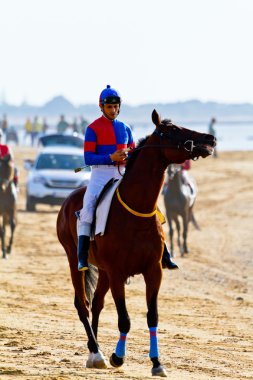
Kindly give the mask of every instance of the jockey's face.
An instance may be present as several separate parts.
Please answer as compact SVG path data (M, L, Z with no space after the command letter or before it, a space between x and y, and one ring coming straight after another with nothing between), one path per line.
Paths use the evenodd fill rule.
M108 119L113 120L118 116L120 108L120 105L118 104L104 104L101 108L101 110Z

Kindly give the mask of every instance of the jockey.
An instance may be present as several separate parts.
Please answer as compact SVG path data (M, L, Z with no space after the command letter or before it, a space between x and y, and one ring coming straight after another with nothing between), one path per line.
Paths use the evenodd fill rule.
M194 184L192 182L191 176L190 178L188 171L191 169L191 162L190 160L186 160L182 165L181 163L182 173L182 180L184 184L189 186L192 193L194 192Z
M128 125L118 120L117 117L120 111L121 101L120 93L108 85L101 93L99 99L99 106L103 115L88 126L85 133L84 150L85 164L92 166L91 178L86 190L83 201L83 207L80 213L80 222L78 226L78 246L77 250L78 260L78 270L83 271L88 269L88 253L90 242L91 227L95 205L98 197L104 186L111 178L120 179L121 175L120 172L124 172L125 164L124 160L127 158L129 148L134 148L135 146L131 129ZM167 253L169 263L168 267L177 265L171 262L169 253ZM119 171L117 165L121 166Z
M8 157L10 157L11 160L14 164L13 156L12 152L8 146L9 145L3 144L2 143L3 132L1 128L0 130L0 159L5 159ZM14 167L14 176L13 181L15 185L16 189L18 186L18 171L16 167Z

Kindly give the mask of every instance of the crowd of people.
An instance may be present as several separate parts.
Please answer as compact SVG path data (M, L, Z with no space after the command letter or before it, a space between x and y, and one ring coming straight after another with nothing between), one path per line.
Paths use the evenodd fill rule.
M25 121L23 127L14 127L13 125L9 125L6 113L4 114L2 120L0 118L0 128L3 134L3 139L7 145L7 143L12 142L17 145L21 144L33 146L36 146L39 137L49 133L49 130L59 134L63 134L68 132L71 134L79 134L84 135L88 124L88 121L81 115L79 119L75 117L72 122L66 121L64 114L60 115L58 123L55 125L50 125L47 121L46 117L40 118L37 116L32 117L34 118L28 117ZM22 131L22 138L20 142L20 140L18 131Z

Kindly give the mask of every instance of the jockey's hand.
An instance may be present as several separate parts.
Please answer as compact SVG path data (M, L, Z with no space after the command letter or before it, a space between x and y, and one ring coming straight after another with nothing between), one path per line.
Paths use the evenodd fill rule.
M113 162L119 162L123 161L127 158L128 154L128 149L122 149L118 150L111 154L110 157Z

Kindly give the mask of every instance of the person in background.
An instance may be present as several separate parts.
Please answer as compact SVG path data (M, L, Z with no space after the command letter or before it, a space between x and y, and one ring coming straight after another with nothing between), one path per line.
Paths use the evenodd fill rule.
M31 135L32 145L33 147L36 139L37 140L39 135L41 134L42 130L42 126L40 122L39 121L38 116L35 116L34 118L34 122L32 124L32 131Z
M42 126L42 133L44 136L47 132L49 128L49 126L48 126L46 118L44 116Z
M79 130L77 122L77 118L75 117L73 120L73 122L71 126L73 134L75 134L79 133Z
M84 145L84 156L86 164L92 166L92 174L83 199L83 207L80 213L80 222L78 226L78 246L77 250L78 262L78 270L83 271L88 269L88 252L90 244L91 224L92 224L95 205L98 197L104 186L111 178L120 179L125 166L125 161L128 155L128 150L135 147L131 128L126 124L118 120L117 117L120 111L121 99L119 92L108 85L101 93L99 99L99 106L103 115L98 119L91 123L86 129ZM163 256L163 265L165 265L170 269L176 269L177 265L172 262L168 251L165 244ZM120 170L117 169L119 164Z
M6 136L6 135L8 128L8 123L6 114L4 114L3 117L3 119L1 123L1 128L4 135Z
M64 115L61 115L60 118L60 120L57 125L57 133L61 134L65 133L69 125L68 124L65 120L65 119Z
M214 126L217 122L216 118L212 117L208 126L208 133L212 135L217 138L217 135L216 130ZM217 152L217 148L215 146L214 150L213 157L217 158L218 156Z
M30 144L32 144L32 124L30 118L27 118L24 126L25 130L24 140L24 144L28 136L30 137Z
M84 136L88 125L87 119L86 121L83 116L80 116L80 131Z

